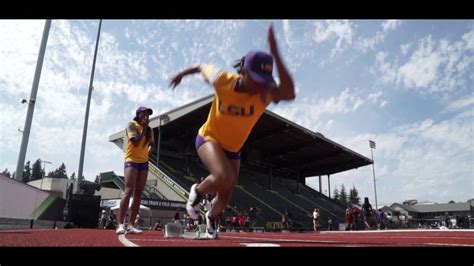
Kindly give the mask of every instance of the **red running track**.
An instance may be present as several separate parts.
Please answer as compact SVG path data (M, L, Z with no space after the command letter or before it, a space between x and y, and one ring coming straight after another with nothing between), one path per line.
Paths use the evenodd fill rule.
M0 247L15 247L19 246L30 247L66 246L83 247L118 247L129 246L152 247L251 247L255 246L276 247L316 247L320 246L335 247L429 247L437 246L442 247L474 247L474 230L437 230L423 231L419 230L407 231L368 231L346 232L306 232L302 233L294 232L285 233L280 232L276 233L267 232L263 233L221 233L219 240L195 240L179 238L165 238L162 231L146 231L139 235L128 235L117 236L113 230L87 229L49 229L45 230L38 229L34 230L0 230Z

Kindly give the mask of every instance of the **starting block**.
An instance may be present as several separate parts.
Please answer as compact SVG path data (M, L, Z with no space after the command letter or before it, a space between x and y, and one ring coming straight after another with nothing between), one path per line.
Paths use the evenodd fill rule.
M180 223L167 223L165 226L165 237L171 237L178 238L183 236L183 229Z
M181 238L199 240L203 240L208 239L206 229L207 229L205 224L199 226L197 231L192 231L184 232L182 225L177 223L169 223L165 225L165 237L170 238Z
M202 224L198 226L198 230L196 231L185 232L182 236L186 239L203 240L207 240L207 228L205 224Z

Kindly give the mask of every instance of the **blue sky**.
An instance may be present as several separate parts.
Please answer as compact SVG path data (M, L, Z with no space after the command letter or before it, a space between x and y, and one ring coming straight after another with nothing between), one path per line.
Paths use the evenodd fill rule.
M474 71L474 21L470 20L273 20L189 20L103 20L90 113L84 173L86 179L93 180L98 173L111 170L123 175L121 150L107 140L110 135L123 129L139 104L154 108L155 114L167 111L212 93L212 89L197 76L186 79L175 92L168 88L168 76L192 63L211 63L232 72L231 62L252 49L268 50L266 32L269 24L273 23L281 54L294 78L297 94L296 101L269 106L270 110L370 158L369 138L378 144L374 152L378 205L413 199L435 202L464 201L474 197L474 138L473 134L474 98L473 89ZM32 162L40 158L54 163L46 166L46 171L54 170L64 161L69 175L73 172L77 174L86 101L98 23L94 20L53 20L50 32L26 158ZM15 170L22 136L16 129L23 128L27 109L20 100L29 98L44 24L44 20L0 20L0 148L0 169ZM367 196L374 202L372 168L368 166L331 176L331 194L335 186L357 187L361 197ZM308 178L306 183L317 188L318 178ZM323 178L323 188L327 188L327 178Z

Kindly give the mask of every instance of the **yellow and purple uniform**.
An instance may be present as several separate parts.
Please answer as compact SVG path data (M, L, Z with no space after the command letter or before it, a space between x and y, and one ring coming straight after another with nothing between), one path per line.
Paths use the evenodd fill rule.
M130 121L126 130L126 135L128 140L127 145L127 149L125 153L125 167L134 167L139 169L144 168L140 164L144 164L148 165L148 151L149 145L148 145L146 137L142 138L136 147L130 139L137 136L144 128L137 122L133 120L134 121ZM140 167L135 167L138 165Z
M199 135L206 141L212 140L221 146L224 150L235 153L239 152L250 134L252 129L267 107L261 102L260 94L253 94L236 92L234 89L240 75L217 70L213 65L204 65L202 68L202 73L204 77L215 89L215 97L210 110L207 120L199 130Z

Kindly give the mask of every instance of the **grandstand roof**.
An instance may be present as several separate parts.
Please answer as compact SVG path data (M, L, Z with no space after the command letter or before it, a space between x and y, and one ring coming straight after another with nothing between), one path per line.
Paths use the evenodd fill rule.
M397 206L404 209L409 212L426 213L449 212L456 212L465 211L469 212L474 206L469 202L460 202L456 203L452 203L434 204L423 204L409 205L405 205L397 203L391 204L391 208L397 207Z
M412 206L415 209L419 212L424 213L437 212L441 212L446 211L444 212L463 211L470 211L472 207L470 203L468 202L459 202L458 203L454 203L432 204L419 204Z
M371 164L372 160L329 139L319 132L314 132L267 110L262 116L254 128L242 150L242 160L262 167L271 167L281 175L296 176L298 169L301 177L335 174L341 172ZM177 139L193 144L195 135L200 127L206 120L213 100L213 94L150 119L151 128L159 127L160 122L163 126L162 141ZM123 131L114 134L109 137L110 141L116 142L125 135Z

